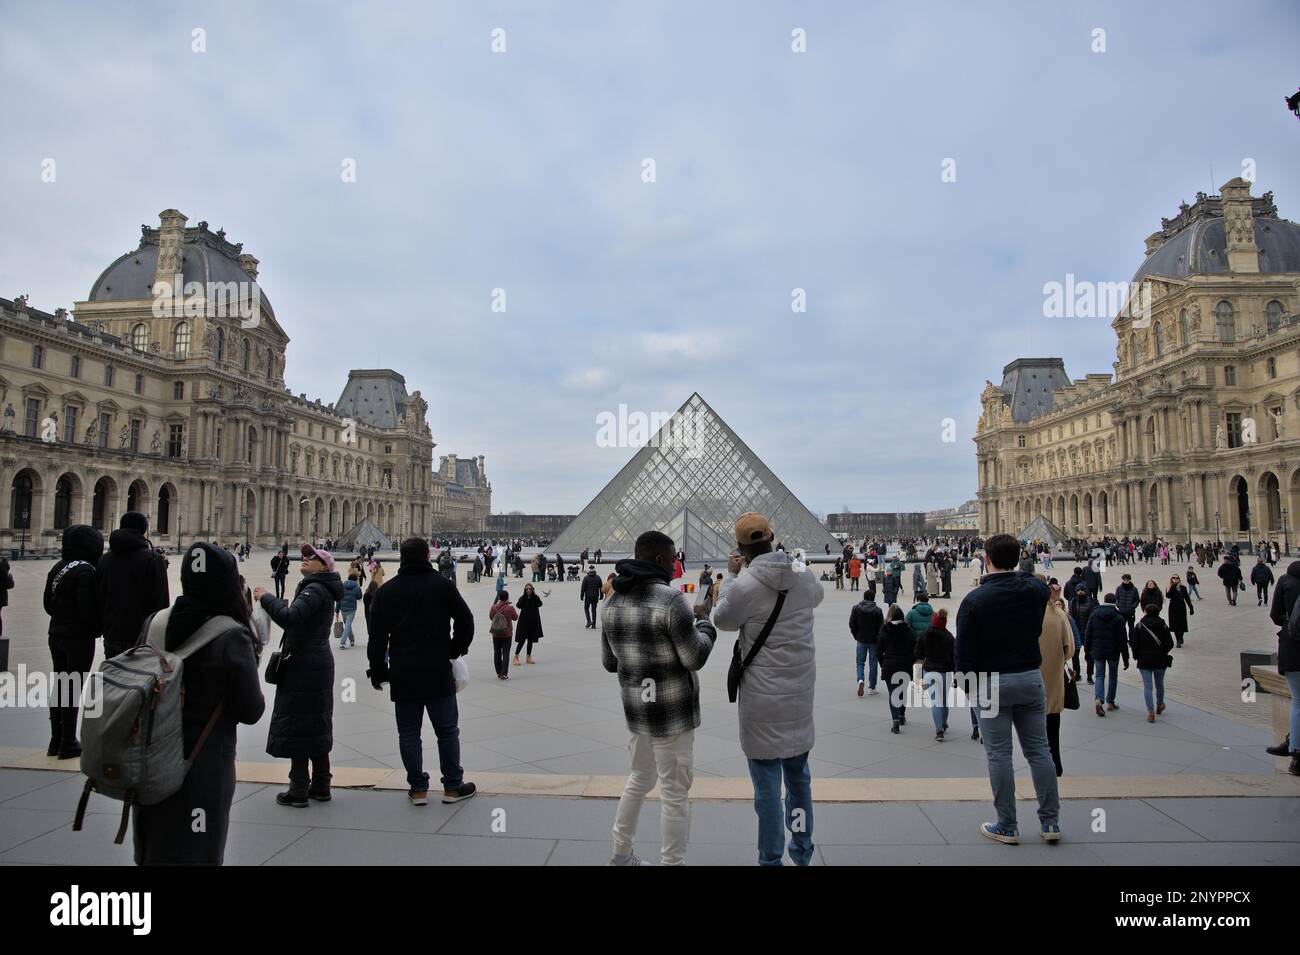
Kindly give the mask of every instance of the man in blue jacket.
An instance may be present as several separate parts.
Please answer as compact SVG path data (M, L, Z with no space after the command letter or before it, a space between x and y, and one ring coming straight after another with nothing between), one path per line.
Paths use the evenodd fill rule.
M986 837L1007 844L1018 844L1012 740L1013 726L1029 765L1039 805L1040 834L1044 841L1057 842L1060 838L1057 776L1047 737L1045 689L1040 670L1042 659L1038 644L1049 596L1048 586L1030 574L1016 571L1021 548L1017 540L1006 533L992 536L984 546L989 566L980 585L963 599L956 618L956 669L964 675L976 674L987 695L979 702L979 715L998 822L981 824L980 831Z

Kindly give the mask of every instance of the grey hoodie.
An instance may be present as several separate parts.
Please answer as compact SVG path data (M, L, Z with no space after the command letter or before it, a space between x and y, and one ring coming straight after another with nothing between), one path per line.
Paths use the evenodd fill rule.
M769 637L742 678L738 699L740 743L746 756L753 759L790 758L810 751L814 742L813 706L816 671L813 625L814 609L824 599L825 591L815 574L806 568L796 573L793 558L782 551L757 556L738 576L724 575L712 619L718 630L739 631L740 653L744 658L769 617L780 589L788 591L781 613Z

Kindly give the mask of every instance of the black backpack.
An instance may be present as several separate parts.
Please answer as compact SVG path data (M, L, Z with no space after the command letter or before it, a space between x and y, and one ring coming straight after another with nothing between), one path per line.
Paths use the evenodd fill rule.
M1294 600L1288 619L1285 631L1286 636L1293 641L1300 641L1300 594L1298 594Z

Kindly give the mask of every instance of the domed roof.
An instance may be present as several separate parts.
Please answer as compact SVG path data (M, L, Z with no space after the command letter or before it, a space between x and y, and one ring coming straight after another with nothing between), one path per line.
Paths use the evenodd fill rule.
M181 270L185 283L198 282L206 287L207 283L256 282L256 276L245 269L238 258L243 246L225 241L224 232L211 233L205 221L196 227L184 229ZM108 266L93 284L87 299L92 302L119 302L151 299L159 248L159 230L143 226L141 240L136 250L124 254ZM262 308L273 318L275 313L259 285L258 292Z
M1135 284L1150 276L1182 278L1195 274L1219 274L1229 272L1224 218L1219 197L1199 195L1194 206L1184 205L1175 220L1162 220L1164 231L1153 236L1153 240L1164 238L1163 244L1150 253L1132 279ZM1279 218L1270 193L1253 201L1252 223L1255 242L1259 252L1259 272L1264 273L1300 273L1300 224Z

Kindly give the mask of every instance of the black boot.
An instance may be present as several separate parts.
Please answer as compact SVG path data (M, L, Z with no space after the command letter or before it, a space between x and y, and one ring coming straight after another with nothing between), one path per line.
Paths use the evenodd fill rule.
M1294 750L1291 753L1291 762L1288 771L1291 775L1300 776L1300 751Z
M51 739L47 749L47 756L52 757L56 756L59 752L62 735L61 707L52 706L49 712L49 716L51 727Z
M316 801L331 801L330 781L333 776L329 773L317 773L312 780L308 792L309 798Z
M82 748L77 738L77 724L79 708L75 706L60 707L61 723L61 731L60 744L56 755L58 759L62 760L80 757Z
M896 734L900 733L899 725L900 727L899 720L893 720L891 729L891 733Z
M1281 757L1288 757L1291 753L1289 732L1282 742L1274 746L1266 748L1266 752L1272 756Z
M295 808L306 808L309 804L308 794L306 790L298 789L297 790L291 782L289 790L277 794L276 800L279 805L288 806Z

